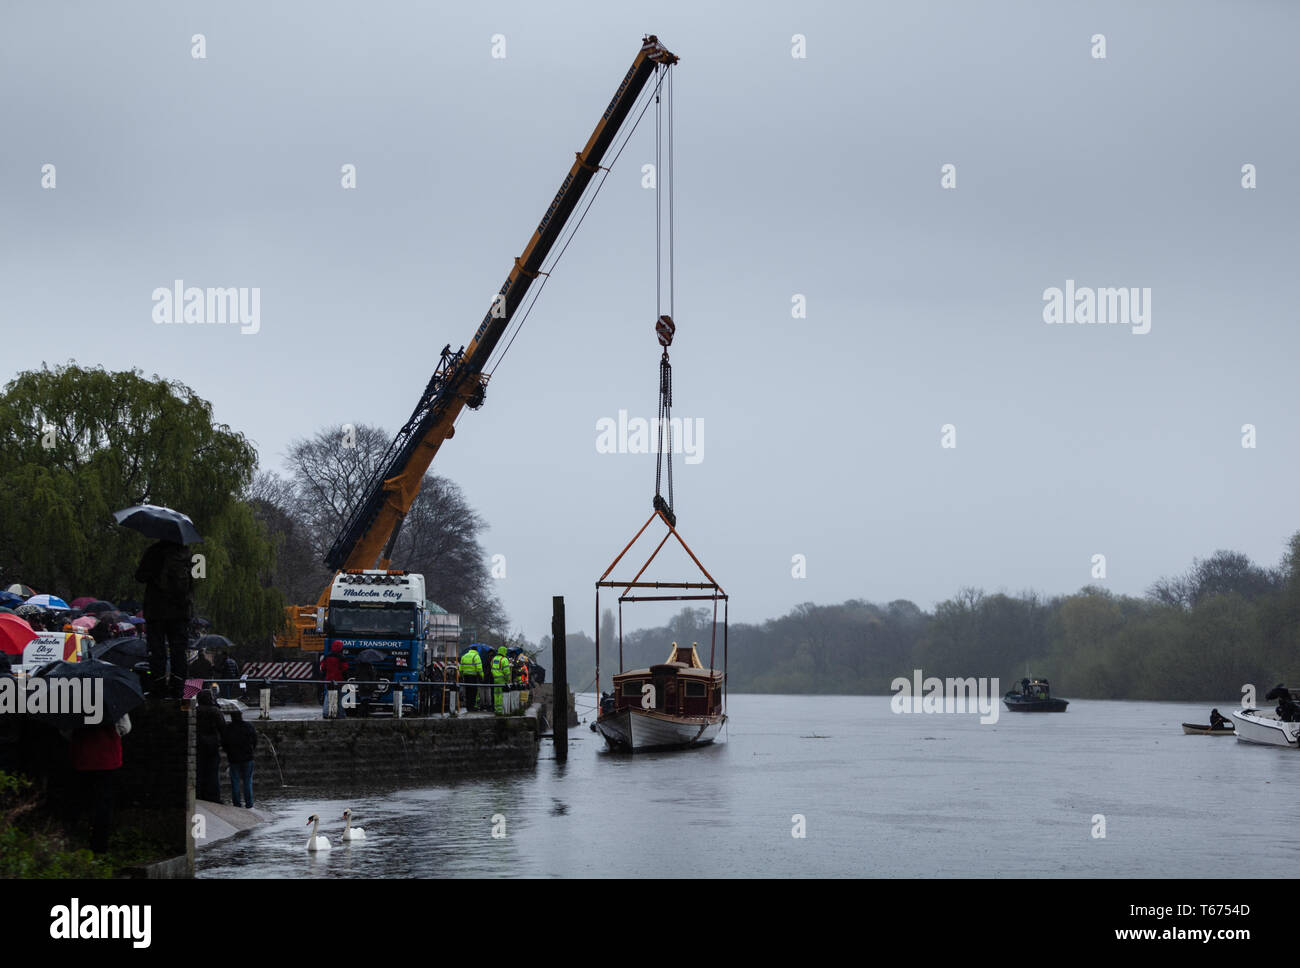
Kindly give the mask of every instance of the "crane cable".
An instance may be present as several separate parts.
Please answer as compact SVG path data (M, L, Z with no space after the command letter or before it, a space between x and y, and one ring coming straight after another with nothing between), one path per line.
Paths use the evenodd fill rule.
M672 528L676 526L672 463L673 441L671 418L672 396L672 374L668 350L676 327L672 317L675 309L674 258L674 208L673 204L674 176L672 75L670 66L666 66L661 86L666 99L667 133L667 183L668 315L662 314L663 280L663 222L664 200L661 192L664 148L664 109L658 88L656 92L656 177L655 200L656 245L656 334L663 349L660 360L655 489L653 508L663 513ZM667 499L662 495L662 486L665 475L667 482Z
M604 185L609 174L628 144L645 115L651 102L648 95L635 122L627 132L608 166L601 166L601 176L594 188L589 190L579 218L565 233L566 237L547 267L539 273L542 278L536 289L530 293L523 314L517 314L518 323L512 319L513 331L504 346L498 351L494 351L495 360L490 360L489 379L502 361L506 353L517 336L555 268L576 235L578 229L586 217ZM648 88L647 92L657 99L662 78L654 88Z

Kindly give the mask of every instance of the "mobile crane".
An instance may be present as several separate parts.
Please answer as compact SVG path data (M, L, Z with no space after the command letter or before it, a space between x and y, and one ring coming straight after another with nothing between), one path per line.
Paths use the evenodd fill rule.
M516 260L469 344L452 353L448 343L415 408L386 451L323 561L336 573L314 607L288 606L286 632L276 638L276 645L320 652L326 640L340 642L347 653L376 647L390 658L379 671L395 682L418 680L429 658L424 644L429 638L423 600L423 578L389 570L389 562L403 522L417 496L426 471L443 443L455 434L454 424L466 406L475 411L485 403L488 361L527 296L588 188L652 78L664 72L650 92L657 94L668 71L679 59L648 34L583 149L579 153L520 256ZM393 608L394 615L373 610Z

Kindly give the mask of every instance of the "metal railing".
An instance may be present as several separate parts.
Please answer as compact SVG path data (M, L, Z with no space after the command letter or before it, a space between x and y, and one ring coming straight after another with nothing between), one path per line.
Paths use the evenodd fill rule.
M476 697L481 701L495 690L502 690L501 714L509 715L522 711L522 694L532 694L533 688L528 684L487 682L469 683L453 679L403 681L386 679L373 680L269 679L237 679L203 678L204 690L214 685L240 687L236 691L244 695L224 697L250 699L255 692L261 720L271 719L273 687L295 687L325 694L323 718L338 718L341 710L362 709L362 714L391 705L394 718L404 718L409 708L415 710L415 715L457 715L466 712L460 701L460 690L485 690ZM405 697L406 689L438 691L438 695L428 697L430 704L438 700L439 709L407 702ZM325 705L330 703L330 694L334 694L333 705ZM455 703L447 701L455 696Z

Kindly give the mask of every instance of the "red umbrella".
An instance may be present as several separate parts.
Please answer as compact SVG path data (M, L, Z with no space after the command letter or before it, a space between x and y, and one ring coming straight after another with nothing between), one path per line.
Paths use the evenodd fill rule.
M88 631L98 624L98 619L93 615L86 615L74 620L70 624L76 628Z
M21 656L26 645L37 637L37 634L25 620L15 614L0 614L0 651L8 654Z
M82 596L72 600L69 604L74 609L84 609L85 606L97 600L94 596Z

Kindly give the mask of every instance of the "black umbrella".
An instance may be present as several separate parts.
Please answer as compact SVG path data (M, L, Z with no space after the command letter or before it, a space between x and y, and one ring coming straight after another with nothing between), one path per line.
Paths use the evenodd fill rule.
M51 680L72 679L82 681L102 680L102 686L86 687L97 691L102 688L101 703L95 711L100 715L100 723L112 724L141 704L145 699L135 672L107 662L91 659L80 662L63 661L47 664L36 673L36 677ZM54 713L28 713L27 715L57 728L73 728L84 725L96 725L86 723L88 709L83 708L80 713L65 711ZM79 697L89 697L92 704L96 698L93 692L79 691ZM29 683L29 698L32 687Z
M142 602L132 599L119 601L119 609L125 612L133 614L139 611L142 607Z
M232 642L224 636L217 634L206 634L197 639L189 648L201 650L229 650L234 647Z
M190 517L180 512L166 507L145 504L130 507L114 512L114 517L118 524L133 529L149 537L160 540L167 540L186 545L203 541Z
M93 659L107 662L126 669L133 669L137 663L148 659L148 647L146 641L135 636L126 636L108 640L91 648Z
M104 612L110 612L116 610L116 606L109 602L101 600L97 600L89 603L82 608L83 614L98 614Z

